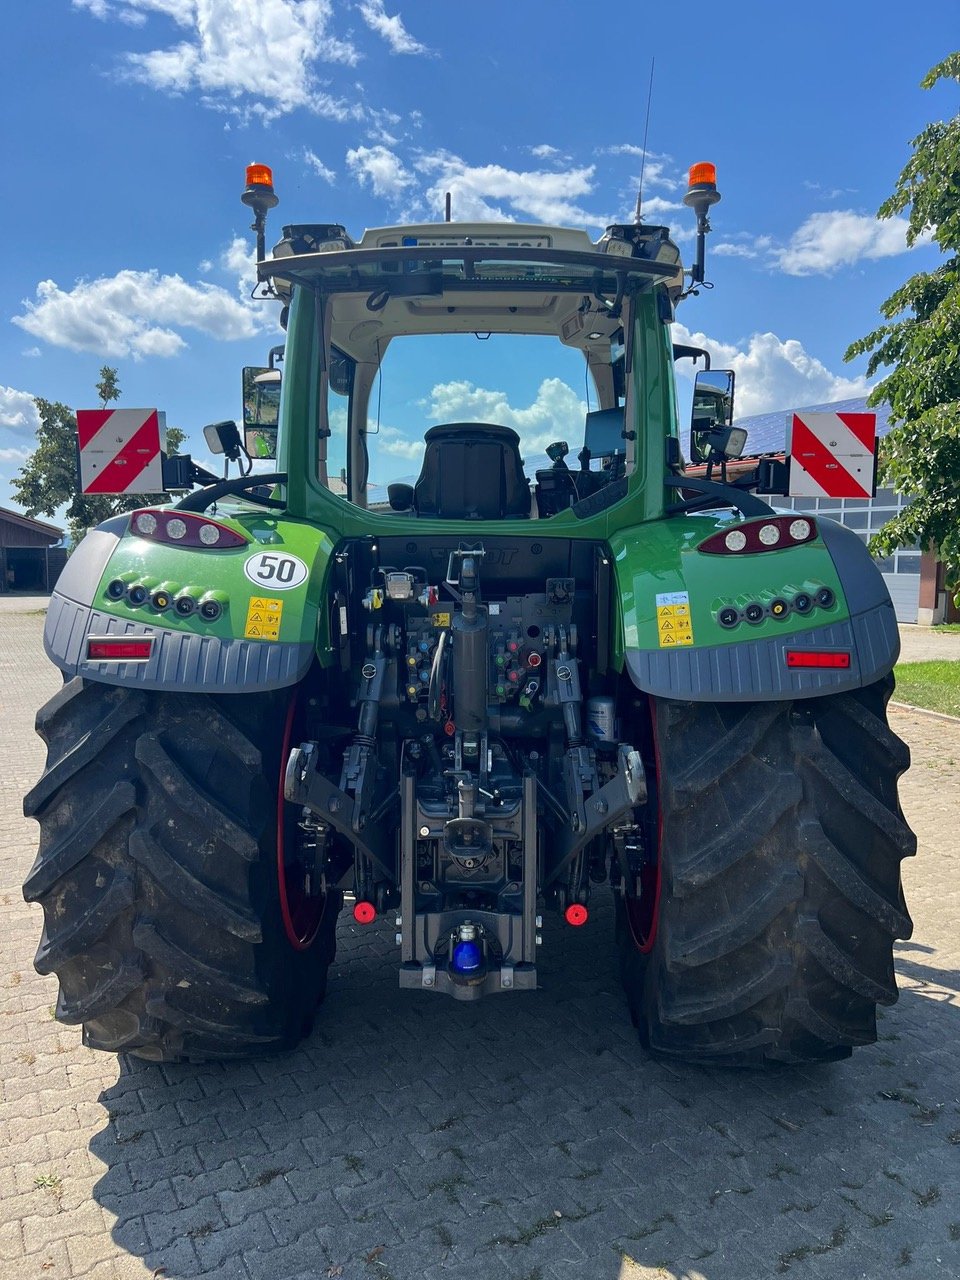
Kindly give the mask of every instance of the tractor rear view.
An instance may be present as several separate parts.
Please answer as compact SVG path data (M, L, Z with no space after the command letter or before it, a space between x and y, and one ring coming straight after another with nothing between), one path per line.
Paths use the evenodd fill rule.
M37 716L48 765L24 806L40 823L40 850L24 891L45 910L36 968L59 977L58 1018L82 1025L86 1045L162 1061L257 1054L297 1044L322 1000L344 900L358 928L395 917L399 985L465 1001L534 991L545 912L609 945L590 915L597 893L614 891L621 973L632 1018L650 1049L688 1061L810 1062L838 1059L876 1038L876 1006L897 999L891 943L910 934L899 861L916 847L896 798L909 753L885 721L899 634L883 580L857 537L827 520L777 511L767 498L785 490L786 468L768 462L726 473L745 443L733 420L733 374L709 369L707 352L671 344L674 308L703 282L708 209L718 198L712 166L696 165L686 200L698 217L697 261L686 272L667 228L639 222L610 226L597 243L579 229L444 222L369 230L356 242L340 224L287 225L271 256L264 251L264 215L277 201L269 168L251 165L244 200L254 210L260 282L280 306L286 344L246 380L244 435L228 422L207 431L242 473L104 523L77 547L50 603L44 644L66 683ZM674 360L706 359L696 390L688 468L681 453ZM517 412L498 388L509 378L530 391L531 407Z

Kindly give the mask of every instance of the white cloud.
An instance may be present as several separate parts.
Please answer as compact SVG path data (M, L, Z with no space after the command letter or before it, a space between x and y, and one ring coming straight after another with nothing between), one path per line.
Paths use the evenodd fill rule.
M248 298L257 282L256 267L256 245L250 237L235 236L219 258L222 269L237 277L237 286L242 298Z
M346 153L347 166L362 186L369 183L375 195L398 199L414 182L414 176L407 171L398 156L382 144L371 147L361 146Z
M549 144L539 144L529 148L530 151L536 158L547 159L558 157L561 153L559 149Z
M744 233L731 240L721 241L708 246L708 253L720 256L737 257L747 259L758 259L762 258L769 261L772 250L772 239L768 236L750 237Z
M660 186L670 190L678 190L683 184L681 180L672 176L668 170L676 164L670 156L647 152L643 168L644 186ZM625 155L643 160L644 148L633 144L618 144L603 149L603 154L614 155ZM639 168L638 173L637 181L639 181Z
M419 460L423 454L425 446L423 439L413 440L397 428L388 426L381 426L377 434L379 451L413 461Z
M94 17L104 20L114 17L131 25L142 25L146 20L147 13L156 13L169 17L182 26L189 26L193 19L197 0L115 0L114 4L107 0L72 0L74 8L89 11Z
M422 173L436 176L425 192L426 206L431 209L442 209L445 192L451 192L455 220L510 220L521 214L549 224L584 224L600 227L610 220L601 215L589 212L576 202L576 198L592 194L595 166L549 171L516 171L492 164L472 167L455 154L442 151L423 155L416 161L416 168Z
M797 339L782 340L774 333L756 333L744 344L739 345L717 341L700 332L691 332L682 324L674 323L673 336L676 342L705 348L710 352L713 368L733 368L736 373L736 405L738 418L813 404L824 403L865 395L869 387L864 377L847 378L832 372L818 359L807 352ZM676 368L680 375L692 379L695 373L691 362L679 361Z
M234 110L243 99L257 101L252 111L267 121L300 107L339 121L363 116L363 107L335 98L319 87L313 68L318 61L354 66L361 56L351 41L340 39L331 32L333 0L119 0L113 5L104 0L75 0L76 4L100 18L161 14L174 20L188 35L178 43L143 53L126 53L125 60L130 77L173 95L199 89L208 104Z
M839 267L852 265L863 259L878 259L907 253L906 234L908 220L898 217L882 220L847 210L812 214L797 230L786 247L775 250L775 262L786 274L797 276L834 273Z
M26 358L38 358L42 355L40 348L35 346L23 350L21 354Z
M384 0L362 0L358 7L367 26L386 40L393 54L423 54L428 52L427 48L413 37L405 28L399 14L389 17L385 11Z
M32 394L11 387L0 385L0 426L22 431L35 432L40 424L40 418Z
M336 172L325 165L321 159L309 148L305 148L303 154L303 158L308 165L317 176L332 185L335 181L336 177Z
M36 300L24 300L25 314L13 317L13 322L34 336L53 345L109 357L173 356L187 345L177 329L193 329L223 341L250 338L269 326L274 317L236 298L218 286L205 283L190 284L177 275L161 275L156 271L122 270L114 276L79 282L69 291L62 290L56 282L48 280L38 283Z
M551 442L560 439L581 439L587 406L574 390L559 378L548 378L541 381L535 401L522 409L511 406L507 391L480 388L467 381L452 381L434 386L428 411L435 422L490 422L512 427L520 434L523 449L529 452L542 450Z
M31 450L24 448L0 448L0 462L6 463L13 462L24 462L31 456Z

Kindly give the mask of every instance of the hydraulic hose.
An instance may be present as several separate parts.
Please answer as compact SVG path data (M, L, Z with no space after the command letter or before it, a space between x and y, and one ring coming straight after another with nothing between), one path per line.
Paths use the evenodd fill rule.
M429 719L439 721L441 717L440 695L441 689L441 669L446 645L449 635L449 631L441 630L431 667L428 691L427 711Z

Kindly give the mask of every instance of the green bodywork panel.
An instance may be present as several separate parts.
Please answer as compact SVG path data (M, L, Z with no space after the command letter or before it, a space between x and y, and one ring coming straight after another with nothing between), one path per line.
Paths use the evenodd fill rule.
M734 645L775 635L802 633L815 627L849 618L839 577L829 552L820 538L799 546L757 553L721 555L700 553L697 548L710 534L739 522L713 513L678 516L619 532L610 539L621 613L615 665L620 670L627 649L651 650L664 647L665 632L660 630L656 597L684 593L689 597L690 641L683 635L683 647ZM742 623L731 630L721 626L717 616L726 605L742 609L753 601L765 606L778 597L790 601L799 591L814 595L821 587L830 587L837 600L829 609L818 608L805 616L790 611L781 621L767 618L756 624Z
M328 612L322 605L334 541L331 535L303 521L247 509L230 515L218 510L215 522L249 536L249 545L219 551L170 545L130 533L121 538L103 574L93 602L98 611L124 619L189 633L217 636L221 639L244 638L250 627L251 601L261 598L282 602L276 636L262 637L288 643L315 643L321 660L328 660ZM139 583L151 591L163 586L172 596L183 589L198 599L214 590L224 610L219 619L209 623L195 613L183 619L169 609L160 614L148 605L136 607L124 600L114 601L107 594L107 585L117 577L130 585ZM295 557L306 565L309 573L302 585L288 589L252 582L243 569L250 561L255 568L261 553Z

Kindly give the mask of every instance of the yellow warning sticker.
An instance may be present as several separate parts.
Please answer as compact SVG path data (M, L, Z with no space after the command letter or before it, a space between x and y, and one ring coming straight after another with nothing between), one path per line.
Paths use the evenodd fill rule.
M658 642L660 647L670 647L689 646L694 644L688 592L674 592L657 594L656 599Z
M249 602L244 632L244 638L274 641L278 640L283 607L283 600L264 597L251 597Z
M451 625L451 614L448 612L434 612L432 616L433 625L438 628L449 628Z

